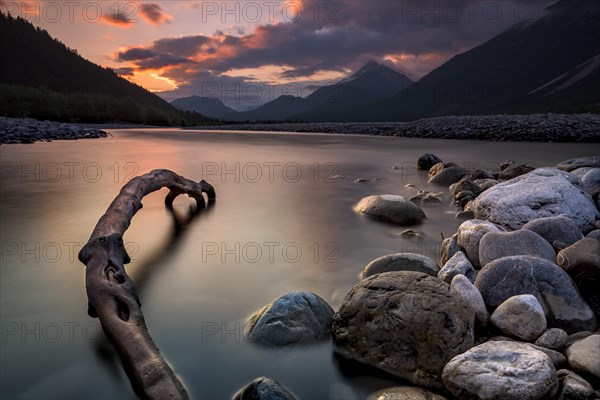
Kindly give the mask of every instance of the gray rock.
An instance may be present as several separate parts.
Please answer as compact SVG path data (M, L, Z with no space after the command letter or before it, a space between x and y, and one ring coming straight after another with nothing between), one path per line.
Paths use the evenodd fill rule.
M503 182L485 191L473 201L472 208L476 217L480 219L484 219L513 230L519 229L528 222L535 219L553 216L564 215L572 219L577 225L581 231L585 233L593 229L595 221L600 215L591 197L583 191L583 185L579 179L573 175L559 170L547 168L539 168L531 172L508 181Z
M556 328L550 328L543 333L535 342L534 344L541 347L561 352L563 351L568 337L568 335L564 330Z
M555 249L560 250L571 245L582 238L583 238L583 235L573 220L565 216L559 215L560 216L542 218L536 219L524 224L523 229L533 231L542 237L552 245Z
M385 272L400 271L413 271L425 273L432 276L437 276L439 269L438 265L434 261L427 257L419 254L411 253L397 253L380 257L374 260L367 265L363 271L362 276L363 279L372 275Z
M383 389L370 395L366 400L446 400L445 398L421 388L408 386L400 386L398 387L394 387Z
M233 400L294 400L297 398L284 387L276 381L270 378L264 377L260 377L248 384L234 395Z
M455 215L455 219L461 221L469 220L474 218L474 213L470 210L468 211L464 211L460 212Z
M466 256L462 251L458 251L446 262L441 270L437 273L437 277L450 284L453 278L457 275L463 275L467 277L469 281L474 282L475 277L476 273L471 263Z
M555 262L556 254L551 244L539 235L532 231L522 229L511 232L490 232L484 235L479 244L479 260L482 267L490 262L497 259L509 256L524 255L536 256L547 260L551 262Z
M600 241L600 229L596 229L590 232L586 235L586 238L592 238Z
M247 337L249 341L267 345L273 345L308 344L327 340L331 337L330 326L334 311L321 297L309 292L290 292L276 299L268 305L264 307L250 318L247 325L248 332Z
M556 372L560 383L560 388L558 398L558 400L591 400L596 397L592 385L580 376L573 372L565 369L561 369Z
M405 200L402 196L390 195L374 195L361 199L353 208L356 213L363 213L375 218L386 221L402 225L412 225L419 224L425 218L425 213L417 206L413 203Z
M441 246L440 257L442 265L443 265L457 252L462 250L453 237L449 238L445 238L442 242Z
M515 337L524 341L531 341L537 338L546 330L547 324L544 311L538 300L533 295L518 295L509 298L497 307L491 316L491 322L505 334Z
M444 366L452 357L469 349L474 344L474 316L473 309L459 294L450 290L449 286L438 278L416 272L389 272L371 276L363 280L347 295L334 318L332 326L336 351L346 357L360 361L422 386L438 388L442 387L440 375Z
M429 183L448 186L459 181L468 173L468 170L458 166L452 166L444 168L429 179Z
M463 247L465 253L475 268L480 268L479 251L479 244L484 235L490 232L502 232L502 229L490 222L476 219L466 221L458 227L457 243L462 249Z
M540 351L547 355L551 360L556 369L565 368L567 365L567 361L565 356L560 352L549 349L535 345L536 344L526 343L531 347L536 350Z
M583 168L578 168L569 172L574 175L578 177L581 180L584 175L589 171L595 169L592 167L581 167Z
M478 289L463 275L456 275L451 282L451 290L455 291L463 297L471 306L475 314L476 319L481 326L487 326L489 322L490 317L483 299Z
M581 374L585 377L589 376L596 380L600 380L600 334L593 334L570 345L566 350L566 354L569 365L571 369Z
M558 169L569 172L575 170L579 168L587 167L598 168L600 167L600 156L590 156L588 157L576 158L567 160L560 163L556 165Z
M600 241L592 238L583 238L570 246L560 251L556 258L557 264L578 282L578 280L587 280L600 281Z
M419 170L428 170L434 165L442 162L442 160L434 154L426 153L427 154L423 154L421 157L420 156L417 162L417 166Z
M593 168L588 171L580 178L583 184L586 191L591 194L596 191L600 188L600 168Z
M411 198L410 201L418 205L439 205L443 204L444 198L443 193L439 192L420 191L417 195Z
M532 171L536 168L534 167L523 164L515 164L510 165L503 169L501 171L499 175L499 180L503 180L503 181L515 178L519 176L523 175Z
M511 297L523 294L530 294L536 297L542 306L547 317L549 327L556 327L564 330L568 333L596 329L596 318L593 312L583 299L574 283L567 273L555 264L541 258L529 256L512 256L495 260L486 265L478 274L475 281L475 286L479 289L488 308L494 309Z
M446 388L455 396L462 399L503 400L533 400L551 398L558 392L558 381L555 368L548 356L524 343L499 341L485 343L475 347L455 357L445 366L442 376Z
M498 184L499 182L498 180L494 179L479 179L474 181L474 183L478 185L482 191L484 191Z

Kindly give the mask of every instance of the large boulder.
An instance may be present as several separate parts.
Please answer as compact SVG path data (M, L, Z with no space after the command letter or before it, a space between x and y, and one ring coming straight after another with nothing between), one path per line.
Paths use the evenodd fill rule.
M380 257L374 260L367 265L363 271L362 276L363 279L372 275L385 272L400 271L415 271L425 273L432 276L437 276L439 269L438 265L434 261L427 257L419 254L411 253L398 253Z
M553 398L558 389L558 381L555 367L549 357L545 354L524 343L503 341L493 341L479 345L452 359L444 368L442 377L446 388L455 396L461 399L502 400L533 400Z
M593 334L570 345L566 350L566 354L569 365L573 370L581 374L585 377L588 377L600 383L600 334Z
M265 345L273 345L308 344L327 340L331 337L330 326L334 311L321 297L309 292L290 292L276 299L252 316L249 320L247 326L247 337L249 341Z
M524 341L531 341L538 338L546 329L547 325L545 314L543 309L537 298L531 295L517 295L508 299L499 306L491 315L491 322L504 333L508 335Z
M530 256L512 256L495 260L487 264L478 274L475 281L475 286L479 289L488 308L494 309L511 297L523 294L530 294L536 297L544 309L547 318L548 326L560 328L569 333L596 329L596 318L593 312L581 296L575 284L568 274L555 264L541 258Z
M534 232L527 230L519 230L510 232L490 232L484 235L479 244L479 259L481 266L484 266L493 260L509 256L520 255L525 255L536 256L554 262L556 258L556 254L549 242Z
M487 220L514 230L522 228L526 223L535 219L560 215L564 215L572 219L581 231L585 233L593 229L596 218L600 215L590 195L584 192L582 182L572 174L555 169L547 168L539 168L529 173L499 184L485 191L473 201L471 206L476 218Z
M368 277L355 286L345 298L334 318L332 326L336 351L347 358L353 359L378 368L422 386L441 388L441 373L444 366L452 357L469 349L474 344L474 313L472 308L458 293L451 291L448 285L439 279L420 272L387 272Z
M407 201L401 196L393 195L372 195L364 198L354 205L353 210L358 213L363 213L377 219L401 225L412 225L419 224L422 220L426 218L425 213L416 205L413 202Z
M256 379L237 392L234 396L233 400L296 400L296 397L284 387L276 381L267 377L261 377Z
M480 268L481 266L479 258L479 244L484 235L491 232L503 232L503 230L494 224L483 220L474 219L472 220L467 220L459 226L457 234L457 243L462 249L463 247L465 253L475 268Z
M555 249L560 250L571 245L582 238L583 238L583 235L573 220L563 215L536 219L524 224L523 229L535 232L551 244Z
M469 281L473 282L475 278L476 273L471 263L466 256L462 251L458 251L445 263L442 269L440 269L437 275L439 278L448 283L451 283L453 278L457 275L464 275Z

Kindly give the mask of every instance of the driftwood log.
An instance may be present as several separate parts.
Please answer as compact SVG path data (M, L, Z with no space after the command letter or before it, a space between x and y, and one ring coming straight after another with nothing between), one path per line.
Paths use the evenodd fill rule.
M166 206L171 209L175 198L181 194L186 194L196 200L196 213L207 205L203 193L207 196L208 203L215 201L215 192L213 187L203 180L198 183L180 176L169 170L155 170L142 176L133 178L125 185L98 222L87 243L79 253L79 260L86 265L86 290L88 298L88 312L90 316L99 318L103 329L108 339L119 355L136 393L140 398L157 399L189 399L186 389L176 376L155 345L147 330L138 297L133 282L125 271L124 265L131 262L123 243L123 235L129 226L132 218L142 207L143 196L165 187L170 190L165 199Z

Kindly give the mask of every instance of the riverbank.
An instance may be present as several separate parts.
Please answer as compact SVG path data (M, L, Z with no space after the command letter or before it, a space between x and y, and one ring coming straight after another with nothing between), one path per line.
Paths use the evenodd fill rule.
M264 131L312 133L360 134L365 135L469 140L502 141L600 143L600 115L588 114L565 115L561 114L536 114L530 115L455 116L430 118L409 122L377 122L311 123L235 124L195 127L186 129L219 130Z
M23 119L3 117L0 116L0 144L17 144L15 143L27 144L42 141L46 142L56 140L71 140L97 138L103 138L109 135L102 130L71 124L48 121L40 121L28 118Z

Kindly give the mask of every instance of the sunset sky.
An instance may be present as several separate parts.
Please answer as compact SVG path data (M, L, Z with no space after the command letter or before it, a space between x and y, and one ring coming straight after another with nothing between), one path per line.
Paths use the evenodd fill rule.
M442 1L342 0L322 1L307 0L221 1L37 1L29 0L13 1L0 0L0 10L26 18L93 62L113 68L120 74L169 100L194 94L222 98L233 108L244 109L248 104L238 98L260 93L259 104L285 94L306 96L316 87L341 79L371 60L386 63L416 80L453 56L484 42L517 22L533 20L556 0Z

